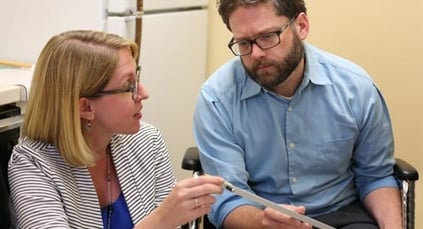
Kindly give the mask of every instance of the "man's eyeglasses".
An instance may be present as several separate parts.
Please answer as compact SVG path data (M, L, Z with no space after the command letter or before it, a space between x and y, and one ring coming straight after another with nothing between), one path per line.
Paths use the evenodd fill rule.
M130 84L128 88L124 89L106 90L95 93L89 97L95 98L98 97L102 97L102 96L115 94L128 93L128 92L132 93L132 98L134 101L137 97L141 69L141 66L137 66L136 73L136 79L134 82Z
M290 24L291 23L295 20L296 16L295 16L289 20L280 29L276 31L266 33L259 36L253 39L248 39L237 41L236 42L234 38L232 38L228 44L229 49L231 50L233 54L237 56L241 56L248 55L252 53L252 45L255 44L261 49L264 50L272 48L280 44L280 34L287 29Z

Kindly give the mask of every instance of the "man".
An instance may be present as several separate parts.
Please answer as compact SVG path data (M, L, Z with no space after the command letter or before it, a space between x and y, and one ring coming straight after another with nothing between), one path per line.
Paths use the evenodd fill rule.
M309 32L309 23L304 0L220 0L218 6L220 15L233 36L228 45L236 57L217 70L202 87L194 117L194 135L201 153L200 158L206 173L223 177L236 186L338 228L401 228L401 217L399 191L393 172L393 137L390 119L384 99L373 81L363 69L349 61L323 51L304 42ZM312 228L309 224L300 222L290 217L245 199L226 191L217 200L209 216L211 222L220 228Z

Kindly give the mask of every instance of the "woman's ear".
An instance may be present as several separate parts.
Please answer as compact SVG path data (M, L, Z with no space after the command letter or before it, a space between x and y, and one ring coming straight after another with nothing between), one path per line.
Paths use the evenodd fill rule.
M79 101L80 117L87 120L92 121L94 118L94 113L91 106L91 102L89 99L85 98L80 98Z

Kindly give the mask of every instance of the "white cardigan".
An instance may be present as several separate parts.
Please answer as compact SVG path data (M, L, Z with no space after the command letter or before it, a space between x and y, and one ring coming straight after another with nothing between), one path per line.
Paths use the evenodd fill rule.
M15 146L9 164L9 178L12 200L16 209L18 228L103 228L100 208L96 192L87 167L71 167L66 163L53 145L38 141L30 141L26 140ZM125 198L133 223L137 223L150 213L168 194L176 181L171 166L167 148L158 129L143 122L139 132L133 135L115 135L110 142L111 153L123 194Z

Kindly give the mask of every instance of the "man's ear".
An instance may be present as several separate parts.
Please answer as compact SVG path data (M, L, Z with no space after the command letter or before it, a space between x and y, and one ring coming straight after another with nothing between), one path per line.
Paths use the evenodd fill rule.
M80 98L79 101L80 117L87 120L91 120L90 121L94 119L94 114L93 110L91 106L91 102L89 99L85 98Z
M297 17L294 24L295 24L297 31L297 33L299 37L301 40L305 40L308 36L309 32L309 25L308 16L303 12L301 12Z

